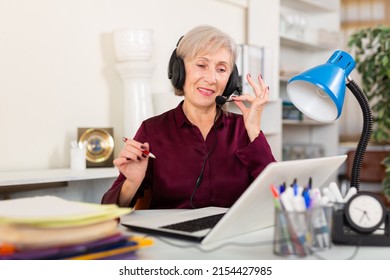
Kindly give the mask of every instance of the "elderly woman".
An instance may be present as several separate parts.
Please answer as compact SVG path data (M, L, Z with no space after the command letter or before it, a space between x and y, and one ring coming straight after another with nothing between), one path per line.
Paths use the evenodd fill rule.
M192 29L180 39L171 57L168 68L168 74L177 95L183 96L184 100L175 108L164 113L146 120L142 123L133 139L124 139L125 143L114 163L120 172L119 176L102 198L102 204L115 203L121 206L133 206L147 192L150 198L147 207L152 209L173 208L197 208L209 206L230 207L269 163L275 161L270 147L260 127L262 111L268 100L269 88L260 75L254 80L249 73L246 77L255 94L230 95L239 88L239 79L235 63L237 55L237 46L230 36L211 26L199 26ZM223 103L229 97L237 106L243 114L228 113Z

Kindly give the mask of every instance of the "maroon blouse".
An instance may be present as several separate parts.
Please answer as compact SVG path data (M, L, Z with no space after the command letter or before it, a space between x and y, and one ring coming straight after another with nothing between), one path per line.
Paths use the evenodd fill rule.
M149 142L150 150L156 157L156 159L150 158L146 174L141 186L138 191L138 196L145 188L150 189L152 198L150 208L191 208L190 200L207 154L211 152L204 166L203 179L193 198L193 205L198 208L209 206L230 207L239 197L268 164L275 161L270 147L263 132L251 143L245 128L242 115L231 113L225 113L216 120L215 128L210 129L205 141L198 127L191 124L184 114L182 107L183 100L176 108L144 121L135 135L134 139L142 143ZM104 195L102 199L102 204L117 203L121 187L126 178L120 173L113 185ZM130 206L135 203L135 199Z

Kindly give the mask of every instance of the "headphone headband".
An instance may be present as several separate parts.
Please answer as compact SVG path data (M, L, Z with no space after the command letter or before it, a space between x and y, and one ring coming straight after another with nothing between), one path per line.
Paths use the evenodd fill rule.
M183 90L183 88L185 81L185 69L184 62L182 58L177 56L177 47L184 36L181 36L176 45L176 49L173 51L169 61L168 68L168 77L171 81L173 87L179 90ZM236 64L234 64L233 70L229 77L229 79L222 95L227 97L231 95L234 91L238 91L240 95L242 90L241 85L240 78Z

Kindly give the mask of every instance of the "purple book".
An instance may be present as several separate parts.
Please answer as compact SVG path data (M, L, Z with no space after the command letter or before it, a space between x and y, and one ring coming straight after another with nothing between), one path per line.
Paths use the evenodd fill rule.
M69 258L85 254L99 252L131 245L135 245L138 243L131 240L131 237L124 236L120 234L116 234L111 236L90 242L82 243L70 246L57 247L53 247L40 249L32 249L28 250L18 251L12 254L0 255L0 260L45 260L62 259ZM122 259L127 259L129 256L134 254L134 251L124 255Z

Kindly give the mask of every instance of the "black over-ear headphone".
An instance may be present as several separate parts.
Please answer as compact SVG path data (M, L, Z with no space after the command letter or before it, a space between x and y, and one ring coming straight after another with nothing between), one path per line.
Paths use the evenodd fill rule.
M168 68L168 78L170 79L173 86L174 87L179 90L182 90L184 85L185 79L185 68L183 59L177 56L175 48L172 54L169 61ZM225 89L222 95L228 98L234 91L238 91L241 95L241 86L240 79L238 71L236 64L234 64L234 67L227 84ZM176 45L178 45L180 41L183 37L181 37Z

